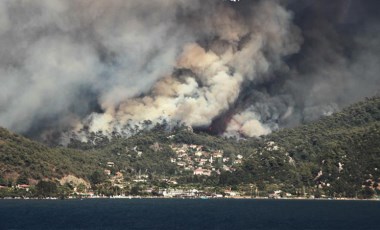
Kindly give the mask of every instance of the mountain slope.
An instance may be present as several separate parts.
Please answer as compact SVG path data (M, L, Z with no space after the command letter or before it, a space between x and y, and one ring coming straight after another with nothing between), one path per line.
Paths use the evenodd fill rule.
M277 189L294 194L305 193L319 195L353 197L362 192L364 187L374 192L380 181L380 97L375 97L353 105L337 113L314 122L291 129L282 129L264 137L241 140L213 136L203 133L195 133L184 126L169 130L163 123L150 130L144 130L129 138L124 138L116 135L110 140L100 133L90 135L89 142L83 143L73 141L69 148L50 148L0 128L0 176L4 178L22 176L39 180L45 178L58 178L70 174L87 179L94 171L106 169L107 162L114 162L113 171L123 171L126 180L130 180L140 173L150 174L150 178L160 178L169 177L175 179L182 185L189 183L205 186L244 186L248 184L256 186L259 191L272 192ZM234 165L234 171L223 170L223 162L219 162L220 174L214 173L209 177L197 177L170 161L177 156L172 147L184 144L202 146L204 152L223 151L224 157L234 159L239 155L244 158L241 164Z
M329 195L346 196L354 197L362 189L362 185L376 185L380 177L380 126L380 98L376 97L353 105L337 113L309 124L292 129L284 129L266 136L263 141L268 145L264 147L255 149L250 159L246 161L242 171L253 181L263 181L269 184L287 184L291 190L298 190L305 186L313 190L321 188ZM257 176L260 166L269 169L267 174ZM275 145L277 150L272 150ZM273 174L279 176L273 178Z
M10 177L14 179L21 175L25 176L32 179L55 178L59 178L68 174L73 174L82 177L92 170L96 169L96 164L91 157L90 153L86 153L81 151L61 148L50 148L42 144L32 141L21 136L10 132L4 128L0 128L0 176L6 178Z

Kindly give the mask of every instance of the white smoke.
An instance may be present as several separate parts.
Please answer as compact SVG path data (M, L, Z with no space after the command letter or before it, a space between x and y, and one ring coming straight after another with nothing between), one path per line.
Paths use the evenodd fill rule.
M22 132L28 131L36 122L50 118L57 120L69 118L74 126L81 118L77 114L87 114L90 109L82 111L88 104L89 98L85 98L82 105L77 105L82 99L83 91L89 91L103 108L110 107L148 90L162 76L171 72L180 48L188 41L194 40L191 35L179 24L175 21L178 7L190 10L198 5L197 1L160 0L144 1L102 0L77 0L73 1L53 0L5 0L0 2L0 79L2 83L0 87L0 124L15 131Z
M216 116L227 110L236 100L239 95L243 84L261 77L282 65L281 59L284 55L288 55L298 51L301 40L299 32L291 23L291 14L274 1L264 1L252 7L252 13L250 18L244 18L231 8L226 6L218 6L217 10L209 14L206 22L197 24L205 31L197 36L206 38L210 34L214 35L207 49L196 42L188 43L183 47L182 52L177 58L175 68L186 71L179 76L174 74L162 78L154 85L149 95L137 98L131 98L119 103L115 101L104 106L105 113L92 115L88 125L91 132L101 131L109 133L115 130L122 131L129 124L134 124L148 119L154 123L165 119L171 121L179 121L191 126L208 126ZM248 117L246 113L243 128L249 136L269 133L268 129L263 128L255 116ZM247 130L255 128L260 126L261 130ZM227 130L232 131L233 125Z
M225 133L226 136L236 136L234 137L247 136L249 137L265 135L271 133L272 128L267 125L262 123L260 116L253 112L254 111L248 111L248 110L241 113L234 115L229 123Z

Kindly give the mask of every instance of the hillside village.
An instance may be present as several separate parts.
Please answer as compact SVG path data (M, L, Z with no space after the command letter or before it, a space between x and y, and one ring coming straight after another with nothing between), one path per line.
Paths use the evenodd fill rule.
M278 198L305 197L314 198L314 194L307 194L304 187L302 192L295 194L289 192L285 192L280 189L273 188L265 191L259 191L257 185L252 183L233 188L229 186L222 186L217 188L210 186L202 186L190 183L182 178L198 178L202 180L207 180L207 178L218 177L224 172L233 173L240 167L244 160L244 156L239 154L235 156L225 156L223 149L213 149L203 145L187 144L171 144L170 147L174 154L169 158L170 162L176 169L176 176L153 175L147 171L132 169L121 169L118 162L108 161L103 163L103 172L95 172L90 177L90 183L80 178L70 175L64 177L56 182L60 185L58 190L66 189L65 197L70 198L85 197L90 198L113 197L153 197L176 198L221 198L225 197L238 198L259 197ZM296 162L285 149L273 141L268 141L260 148L255 149L251 154L262 157L265 161L263 154L271 154L271 159L276 159L275 156L279 155L292 166L296 166ZM34 193L39 189L36 180L31 183L26 182L14 184L11 188L8 186L0 185L0 197L6 197L7 191L15 191L22 197L26 198ZM144 154L137 145L132 148L125 147L127 157L132 157L141 158ZM380 185L372 180L367 180L368 187L375 187L380 190ZM314 180L316 180L323 176L322 170L320 170ZM342 172L344 164L338 163L338 171ZM331 185L322 183L317 187L321 189L325 186ZM160 145L156 142L152 147L159 149Z
M0 128L0 197L17 196L23 197L34 196L115 196L119 195L144 196L196 196L215 196L231 194L243 196L278 197L347 197L372 198L380 194L379 146L380 130L380 98L374 97L353 105L337 113L314 122L291 129L282 129L264 137L238 140L231 138L213 136L206 133L197 133L185 126L169 127L164 124L158 124L149 130L143 130L128 138L116 135L110 139L100 133L89 133L89 138L96 138L97 142L72 142L71 146L52 148Z
M235 166L242 163L243 156L239 154L234 158L229 157L225 157L222 150L211 150L201 145L196 145L178 144L176 145L171 145L172 150L176 153L175 157L171 158L171 162L175 164L180 170L180 172L192 172L194 175L209 176L213 173L220 175L221 171L234 171L236 170Z
M119 171L115 171L116 166L115 162L106 162L104 172L107 177L106 180L116 193L112 195L123 196L130 194L129 191L134 190L131 195L153 195L167 197L185 197L189 198L194 197L214 197L219 198L225 196L236 196L240 193L227 188L219 194L205 190L177 183L177 179L183 176L209 177L219 175L223 172L231 172L235 171L237 166L242 163L243 156L238 154L235 158L223 156L223 150L214 150L206 148L205 146L192 144L174 144L170 146L176 155L170 158L170 162L178 169L178 176L174 177L153 177L146 172L139 170L132 174L123 169ZM89 187L86 192L78 193L82 196L87 196L92 197L97 194ZM135 146L131 151L137 154L137 157L141 157L144 153Z

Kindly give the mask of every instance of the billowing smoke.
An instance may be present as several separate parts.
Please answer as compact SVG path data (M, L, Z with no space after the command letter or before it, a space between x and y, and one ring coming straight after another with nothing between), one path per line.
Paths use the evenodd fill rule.
M80 133L84 130L95 132L111 133L115 131L128 135L132 130L151 126L158 122L167 122L171 124L184 123L195 128L204 128L217 134L253 136L266 135L276 128L291 126L326 115L338 110L343 106L375 93L379 90L380 33L379 16L373 9L377 9L378 1L341 0L337 1L289 0L226 1L220 0L153 0L149 1L101 0L5 0L0 2L0 124L15 131L39 138L53 138L63 133Z
M241 91L242 85L264 77L268 73L283 66L282 58L298 51L302 40L299 31L291 22L292 15L273 1L263 1L253 5L250 15L243 16L227 4L215 4L214 9L201 14L196 11L194 15L190 15L184 20L187 28L196 33L198 41L189 42L183 46L174 64L174 72L158 80L147 94L140 97L134 97L121 102L113 100L109 103L102 103L103 113L92 114L88 123L90 130L94 132L101 130L109 133L115 130L119 132L128 129L127 125L146 120L155 122L163 120L178 121L194 127L202 127L209 126L214 118L230 108L236 101ZM250 133L265 134L258 130ZM250 128L257 128L251 123ZM260 122L254 123L260 125Z

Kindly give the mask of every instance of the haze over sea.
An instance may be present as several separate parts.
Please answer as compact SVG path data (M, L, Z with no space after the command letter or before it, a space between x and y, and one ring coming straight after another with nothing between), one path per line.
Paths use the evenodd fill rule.
M130 200L112 199L89 199L85 200L0 200L0 229L286 229L379 229L380 202L374 201L343 201L325 200L321 201L305 200L213 200L149 199L134 199Z

